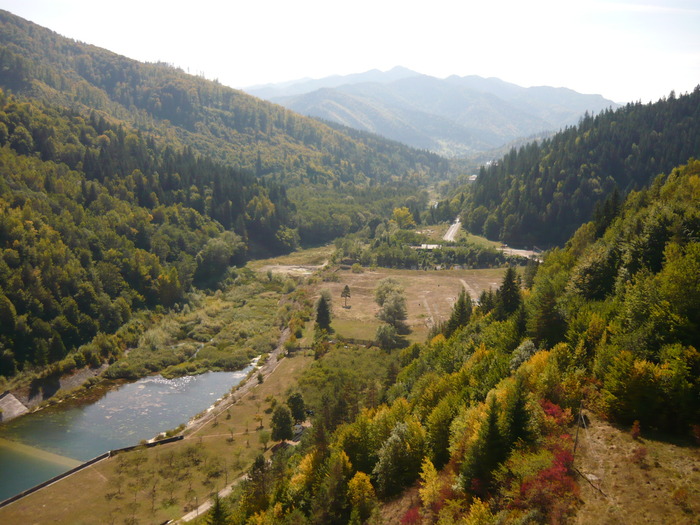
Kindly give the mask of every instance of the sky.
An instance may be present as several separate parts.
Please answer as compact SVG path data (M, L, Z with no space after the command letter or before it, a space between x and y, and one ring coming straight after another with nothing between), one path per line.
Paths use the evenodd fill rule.
M300 79L359 73L373 69L385 71L399 65L440 79L452 75L494 77L526 87L540 85L569 88L579 92L599 94L616 102L655 101L673 91L679 94L691 91L700 83L700 0L428 0L151 0L106 2L97 0L0 0L1 8L67 36L145 62L164 62L235 88Z

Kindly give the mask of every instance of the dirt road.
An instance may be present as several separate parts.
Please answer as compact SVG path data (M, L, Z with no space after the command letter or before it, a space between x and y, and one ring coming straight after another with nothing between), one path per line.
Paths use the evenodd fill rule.
M461 224L459 216L455 221L450 227L447 231L443 238L443 240L450 242L454 242L456 236L460 230Z
M185 435L189 437L193 436L210 421L223 412L230 406L249 394L259 382L255 377L250 377L228 397L215 407L211 407L207 414L189 422L185 431ZM282 332L279 339L277 347L270 353L268 358L264 364L258 368L258 372L264 380L276 369L280 361L280 356L285 352L284 345L290 334L289 328L285 328Z

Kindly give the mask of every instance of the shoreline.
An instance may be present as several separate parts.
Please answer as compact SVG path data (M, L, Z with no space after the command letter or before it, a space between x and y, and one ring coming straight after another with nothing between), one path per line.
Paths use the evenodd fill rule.
M270 352L266 361L261 366L255 366L241 382L237 385L235 389L219 399L207 409L204 412L200 417L195 416L186 424L184 429L177 434L187 437L195 434L209 421L245 397L258 385L258 381L252 381L256 371L265 379L276 369L280 362L280 354L284 354L284 344L290 336L290 332L289 328L284 328L281 332L277 345L274 350Z

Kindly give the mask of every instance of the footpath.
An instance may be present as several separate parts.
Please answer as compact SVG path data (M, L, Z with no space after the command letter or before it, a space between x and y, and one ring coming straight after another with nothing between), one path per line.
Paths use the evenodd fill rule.
M191 423L185 432L189 437L193 436L207 424L211 420L231 406L250 394L251 392L259 383L256 378L257 374L253 375L228 398L222 403L203 417ZM276 370L280 363L280 356L285 352L284 345L290 334L288 327L282 333L279 340L278 345L270 354L266 362L258 369L258 373L262 375L263 379L267 379ZM210 509L213 504L213 500L207 500L200 505L194 510L186 514L173 523L185 523L205 514ZM227 486L220 490L218 494L221 499L230 495L234 486L242 480L246 476L244 475L235 480Z

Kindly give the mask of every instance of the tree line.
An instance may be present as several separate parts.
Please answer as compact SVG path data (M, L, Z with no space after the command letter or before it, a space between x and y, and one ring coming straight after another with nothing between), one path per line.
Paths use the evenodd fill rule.
M512 150L502 158L481 168L463 212L463 224L471 232L518 245L547 247L563 244L583 222L590 220L615 190L622 196L646 186L660 173L667 173L677 166L700 154L700 86L692 92L677 97L673 92L668 97L651 104L631 103L616 110L607 110L596 116L586 115L577 126L570 127L547 139Z

